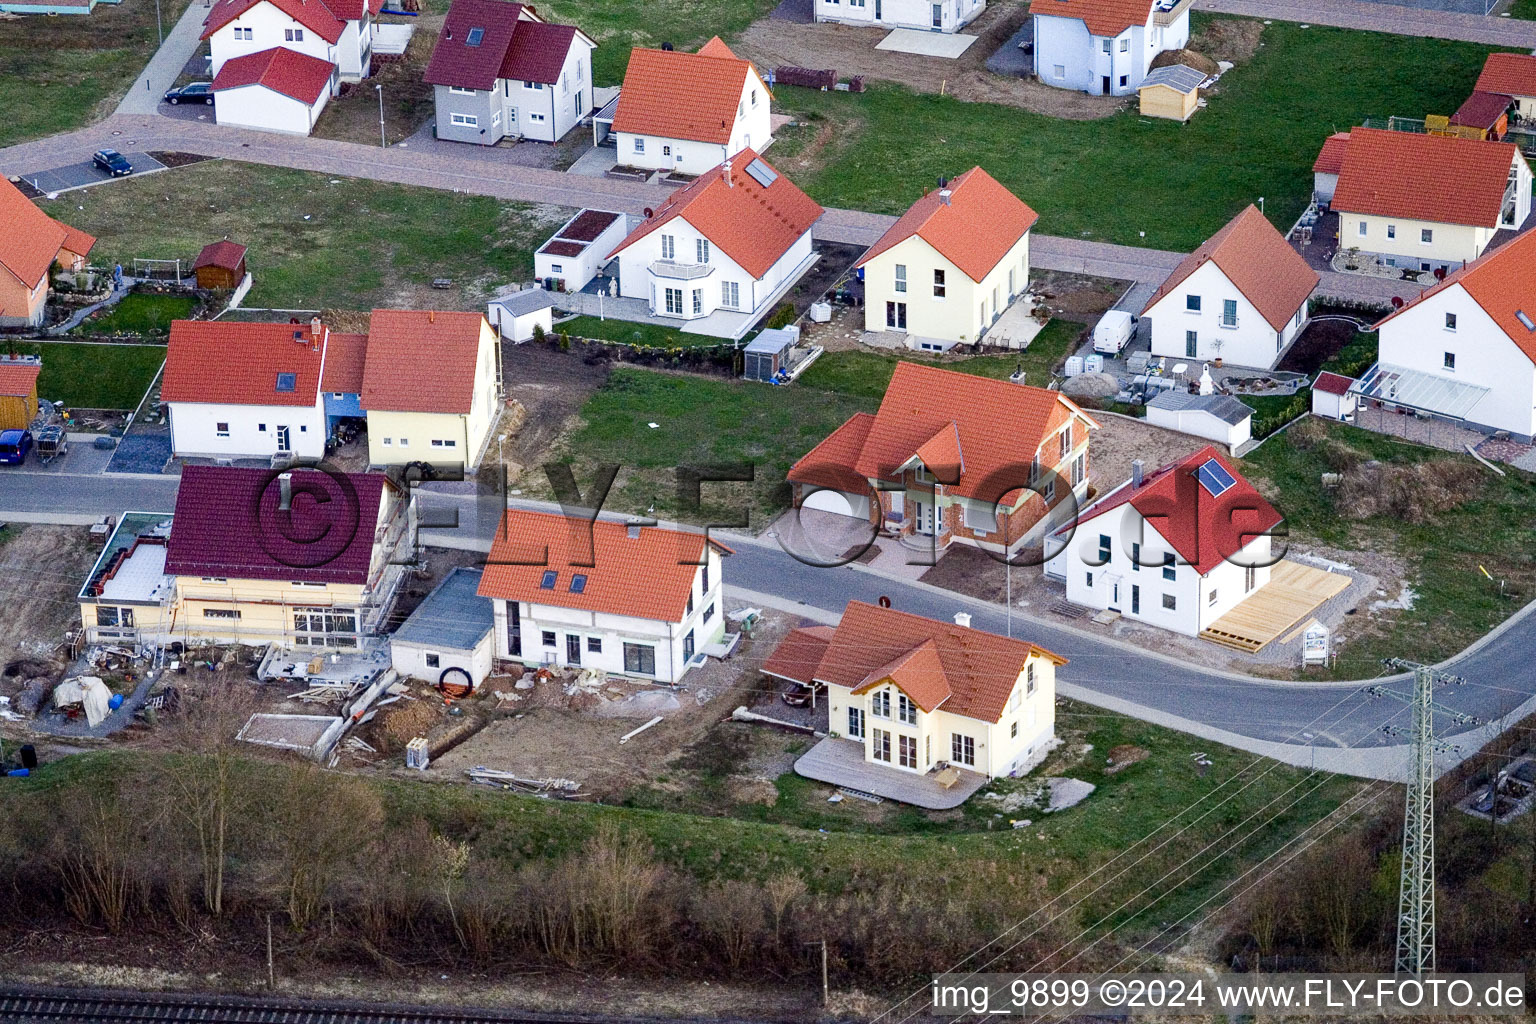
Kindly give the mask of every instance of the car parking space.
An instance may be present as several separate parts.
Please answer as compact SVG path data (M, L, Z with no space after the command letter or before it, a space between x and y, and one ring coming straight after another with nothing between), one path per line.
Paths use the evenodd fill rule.
M46 194L65 192L114 180L107 172L96 166L88 160L56 168L23 174L21 177L40 191ZM134 168L131 177L166 169L165 165L146 153L134 152L123 154Z
M159 104L158 111L159 116L175 119L193 121L202 120L212 123L215 119L214 106L200 102L188 102L175 105L163 101Z

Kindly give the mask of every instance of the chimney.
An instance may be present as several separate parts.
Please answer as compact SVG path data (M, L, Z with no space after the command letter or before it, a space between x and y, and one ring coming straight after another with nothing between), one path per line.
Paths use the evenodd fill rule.
M429 323L435 323L435 310L428 310Z
M945 188L939 191L939 196L943 204L947 206L950 205L952 193L951 189Z
M958 612L953 616L955 624L964 628L971 628L972 614L964 612Z
M643 520L633 519L628 521L626 525L627 531L627 537L632 540L640 537L643 524Z
M732 163L730 159L726 159L722 164L722 169L724 180L728 187L734 187L732 179Z
M279 475L278 479L280 491L279 511L291 511L292 497L292 474L286 472Z
M318 339L321 331L322 322L320 316L314 316L310 322L310 327L312 335Z
M1137 489L1142 486L1143 480L1144 465L1143 460L1139 459L1132 460L1131 467L1131 482L1133 489Z

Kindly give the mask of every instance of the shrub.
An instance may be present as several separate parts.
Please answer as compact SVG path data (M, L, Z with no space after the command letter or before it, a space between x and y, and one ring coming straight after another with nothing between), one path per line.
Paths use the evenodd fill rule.
M782 328L790 325L798 319L798 315L793 305L786 301L778 304L766 322L766 328Z
M546 339L546 331L541 324L535 324L532 329L532 340L537 343L543 343Z

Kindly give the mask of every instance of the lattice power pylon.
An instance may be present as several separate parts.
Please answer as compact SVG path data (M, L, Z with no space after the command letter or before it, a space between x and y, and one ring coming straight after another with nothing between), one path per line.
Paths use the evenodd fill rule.
M1413 718L1407 731L1388 726L1384 731L1395 734L1406 732L1411 739L1406 776L1406 799L1400 879L1400 892L1395 975L1420 976L1435 973L1434 796L1434 753L1452 748L1433 739L1433 713L1440 712L1463 724L1476 724L1479 720L1434 701L1433 692L1438 685L1465 683L1463 678L1441 672L1420 664L1395 658L1383 660L1388 669L1412 671L1414 679L1413 693L1403 693L1380 686L1366 688L1369 695L1394 698L1408 704Z

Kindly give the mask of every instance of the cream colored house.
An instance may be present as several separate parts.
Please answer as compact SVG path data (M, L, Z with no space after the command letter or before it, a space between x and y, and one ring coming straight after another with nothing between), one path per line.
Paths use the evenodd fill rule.
M978 342L1008 306L1027 289L1029 272L1029 232L1039 216L978 166L918 200L864 255L857 265L864 279L866 331L904 334L907 348L943 352L957 344Z
M409 511L397 487L381 474L333 474L317 470L283 472L214 466L185 466L174 514L125 513L79 595L84 630L90 642L220 642L330 650L353 649L378 631L402 576L396 557L409 532Z
M367 418L370 465L385 466L424 462L438 468L472 470L477 467L501 408L500 351L497 332L480 313L406 310L376 310L371 314L360 401Z
M860 763L922 777L950 767L985 779L1021 774L1038 764L1054 745L1055 670L1067 660L1036 645L971 628L963 612L953 624L859 602L849 602L835 631L825 627L793 630L763 665L764 674L795 683L825 685L829 744L860 750ZM800 773L841 785L836 779L822 778L830 751L812 752L795 766ZM878 775L872 785L866 772L862 784L849 780L851 787L879 793Z

